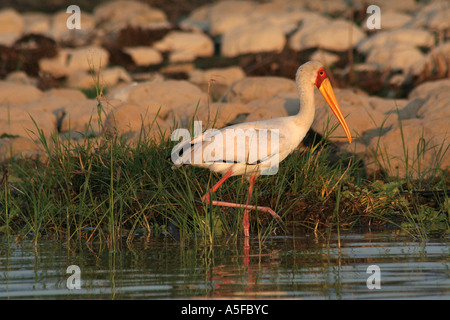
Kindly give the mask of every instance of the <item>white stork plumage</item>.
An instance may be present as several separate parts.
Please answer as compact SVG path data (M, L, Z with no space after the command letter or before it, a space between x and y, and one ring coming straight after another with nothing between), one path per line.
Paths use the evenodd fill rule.
M207 168L224 175L202 198L203 202L220 206L244 208L243 226L245 238L249 236L249 227L248 214L249 210L256 210L269 213L275 218L281 221L280 217L270 208L249 205L255 179L266 170L277 168L278 164L297 148L313 123L315 111L314 94L314 85L318 88L341 124L350 143L352 139L350 131L339 107L329 80L322 64L316 61L311 61L299 66L296 75L296 82L300 103L300 108L297 115L237 124L217 130L209 130L186 143L178 145L172 152L172 161L175 154L178 159L177 165L186 164ZM210 202L210 195L215 192L229 177L241 174L250 180L246 205L214 200Z

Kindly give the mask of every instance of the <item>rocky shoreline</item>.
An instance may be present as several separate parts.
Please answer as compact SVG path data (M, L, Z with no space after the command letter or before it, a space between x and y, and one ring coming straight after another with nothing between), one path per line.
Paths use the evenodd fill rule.
M175 23L169 21L164 11L138 1L111 1L100 4L90 13L81 10L81 29L67 29L67 19L71 15L64 10L51 14L36 12L19 12L10 8L0 9L0 161L20 156L37 157L43 154L42 146L34 141L38 138L37 126L46 138L56 133L63 139L80 140L87 132L93 139L112 132L125 135L131 142L141 134L142 124L146 136L158 138L165 131L168 138L175 123L185 127L193 116L207 124L216 118L215 127L221 128L227 124L296 114L298 110L298 99L293 76L298 66L311 59L320 60L327 66L337 87L336 96L356 141L350 145L344 143L342 128L338 127L330 138L344 151L356 154L364 160L368 173L383 168L391 176L402 176L406 174L405 162L414 168L419 162L422 173L431 168L449 169L450 163L449 149L450 129L450 2L440 0L418 3L412 0L392 1L371 1L381 9L381 29L368 30L365 1L353 1L351 7L345 0L312 2L307 1L272 0L263 2L251 1L220 1L198 7ZM312 130L322 135L329 118L331 127L335 121L320 94L316 96L317 111ZM88 93L96 89L106 93L99 101ZM99 125L99 116L105 125Z

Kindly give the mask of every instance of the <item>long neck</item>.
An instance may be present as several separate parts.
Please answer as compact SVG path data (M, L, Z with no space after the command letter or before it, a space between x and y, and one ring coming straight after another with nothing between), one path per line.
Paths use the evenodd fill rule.
M315 111L314 92L314 84L307 84L301 82L297 77L297 87L300 103L300 108L298 113L295 117L295 121L298 126L304 127L308 129L310 128L314 120Z

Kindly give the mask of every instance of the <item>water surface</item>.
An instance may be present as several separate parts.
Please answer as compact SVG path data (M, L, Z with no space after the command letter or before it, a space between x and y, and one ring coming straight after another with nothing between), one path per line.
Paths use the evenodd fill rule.
M450 299L450 254L449 239L414 241L410 237L390 232L379 232L341 233L339 239L336 234L323 237L298 232L288 236L274 236L261 243L257 237L251 238L249 252L244 251L242 240L218 239L214 245L208 246L181 243L168 238L138 239L131 243L119 243L114 247L107 243L89 243L76 242L66 243L49 239L41 239L36 246L32 241L23 240L19 243L3 240L0 244L0 299L34 298L45 299L185 299L193 298L276 299ZM80 273L66 272L71 265L79 267Z

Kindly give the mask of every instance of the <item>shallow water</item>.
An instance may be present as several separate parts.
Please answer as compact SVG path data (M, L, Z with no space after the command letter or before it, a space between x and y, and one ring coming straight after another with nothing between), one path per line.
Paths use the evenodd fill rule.
M36 246L30 241L0 243L0 299L17 298L61 299L156 299L213 298L346 299L424 299L450 299L450 239L445 239L417 242L408 237L389 232L341 233L339 242L336 234L322 237L297 232L293 235L272 237L266 240L261 246L257 238L251 238L249 252L244 251L242 241L218 240L210 247L183 244L169 239L139 239L130 244L118 244L115 249L105 243L89 245L41 239ZM80 272L67 272L70 265L78 266ZM370 265L379 271L367 272Z

